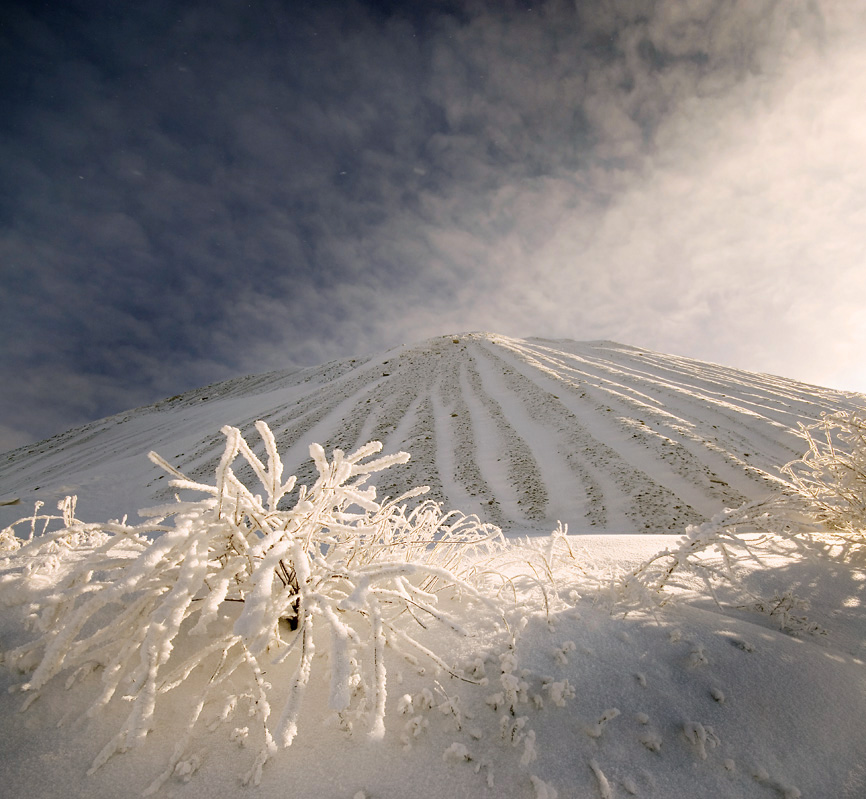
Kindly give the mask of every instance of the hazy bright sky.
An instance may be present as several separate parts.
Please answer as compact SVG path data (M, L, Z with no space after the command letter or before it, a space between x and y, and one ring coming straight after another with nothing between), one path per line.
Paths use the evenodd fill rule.
M857 0L585 0L534 2L463 0L336 2L192 0L10 2L0 12L0 451L99 417L231 376L359 355L440 334L471 330L582 340L602 338L844 389L866 390L866 4Z

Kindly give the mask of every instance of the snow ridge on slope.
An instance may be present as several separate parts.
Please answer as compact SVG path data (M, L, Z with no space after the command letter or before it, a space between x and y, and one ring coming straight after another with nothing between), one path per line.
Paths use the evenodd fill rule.
M371 357L331 362L323 366L230 380L81 427L46 441L7 453L0 467L2 493L29 503L40 499L50 506L66 493L78 493L83 517L117 516L171 497L144 454L153 448L192 478L210 477L223 448L220 426L230 424L249 434L256 419L264 419L274 432L288 468L303 483L313 479L307 446L313 441L349 451L370 440L382 440L386 452L409 451L413 457L379 491L392 496L416 485L430 485L432 498L515 532L548 532L562 519L572 532L677 532L722 510L762 496L779 484L779 467L803 452L797 428L826 412L865 406L865 397L634 348L608 341L586 342L514 339L484 332L436 338ZM0 523L17 516L17 508L1 509Z

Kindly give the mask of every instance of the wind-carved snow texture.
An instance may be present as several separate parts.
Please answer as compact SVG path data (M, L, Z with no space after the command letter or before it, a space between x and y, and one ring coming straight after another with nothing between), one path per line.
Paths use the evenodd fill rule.
M49 506L71 492L80 495L83 517L103 518L169 499L173 493L143 457L151 447L167 454L171 464L197 480L212 475L222 448L218 429L227 422L249 435L257 418L265 420L274 432L287 466L303 485L316 479L306 453L311 442L350 450L371 439L384 441L386 452L410 451L413 459L388 477L381 494L394 496L416 485L429 485L431 498L500 526L505 533L548 532L562 519L572 533L678 532L723 510L764 496L779 486L779 467L802 453L797 427L830 412L862 406L864 397L607 342L520 340L483 332L436 338L371 357L334 361L321 366L230 380L78 428L48 440L7 453L0 464L2 491L27 503L43 499ZM140 473L142 488L136 496L120 495L117 473ZM12 521L16 510L0 507L0 524Z

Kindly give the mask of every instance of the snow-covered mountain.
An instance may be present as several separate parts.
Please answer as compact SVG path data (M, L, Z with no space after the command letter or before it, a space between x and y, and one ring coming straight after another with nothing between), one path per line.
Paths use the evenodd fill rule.
M2 498L17 497L26 505L41 499L50 507L66 494L79 494L79 510L85 520L118 517L167 498L162 475L145 457L152 448L192 478L209 478L223 449L222 425L231 424L250 434L255 420L266 419L276 436L287 467L303 483L313 477L307 449L311 442L350 450L370 440L382 440L386 451L408 450L412 461L394 472L379 489L390 496L417 485L430 485L432 497L511 531L550 531L560 519L574 532L676 532L721 510L764 495L779 481L779 467L803 453L797 425L817 419L822 412L866 405L865 397L653 352L607 341L521 340L484 332L435 338L368 357L336 361L316 367L234 379L101 420L6 454L0 466ZM0 522L20 516L20 508L4 508Z

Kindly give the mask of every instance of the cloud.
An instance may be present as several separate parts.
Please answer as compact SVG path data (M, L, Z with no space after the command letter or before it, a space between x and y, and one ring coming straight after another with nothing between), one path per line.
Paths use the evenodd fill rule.
M791 16L760 21L750 15L723 23L720 34L685 25L683 36L656 40L653 45L675 55L706 53L671 67L675 75L646 71L620 92L610 78L622 70L621 62L594 79L608 88L591 95L586 118L607 143L587 150L593 169L558 170L548 180L511 182L505 206L486 218L509 216L514 222L503 238L485 237L501 287L481 310L501 330L519 335L546 329L552 335L620 338L661 349L852 388L865 386L845 382L839 364L857 364L858 312L864 301L862 211L864 133L857 98L863 93L863 58L851 32L853 20L820 20ZM662 116L649 115L648 135L638 136L635 108L666 108ZM743 48L739 35L747 27L758 29L754 52L730 52L724 48ZM706 40L707 47L686 44L690 30ZM730 65L730 73L714 68L714 60ZM838 34L843 28L850 34L847 43Z

